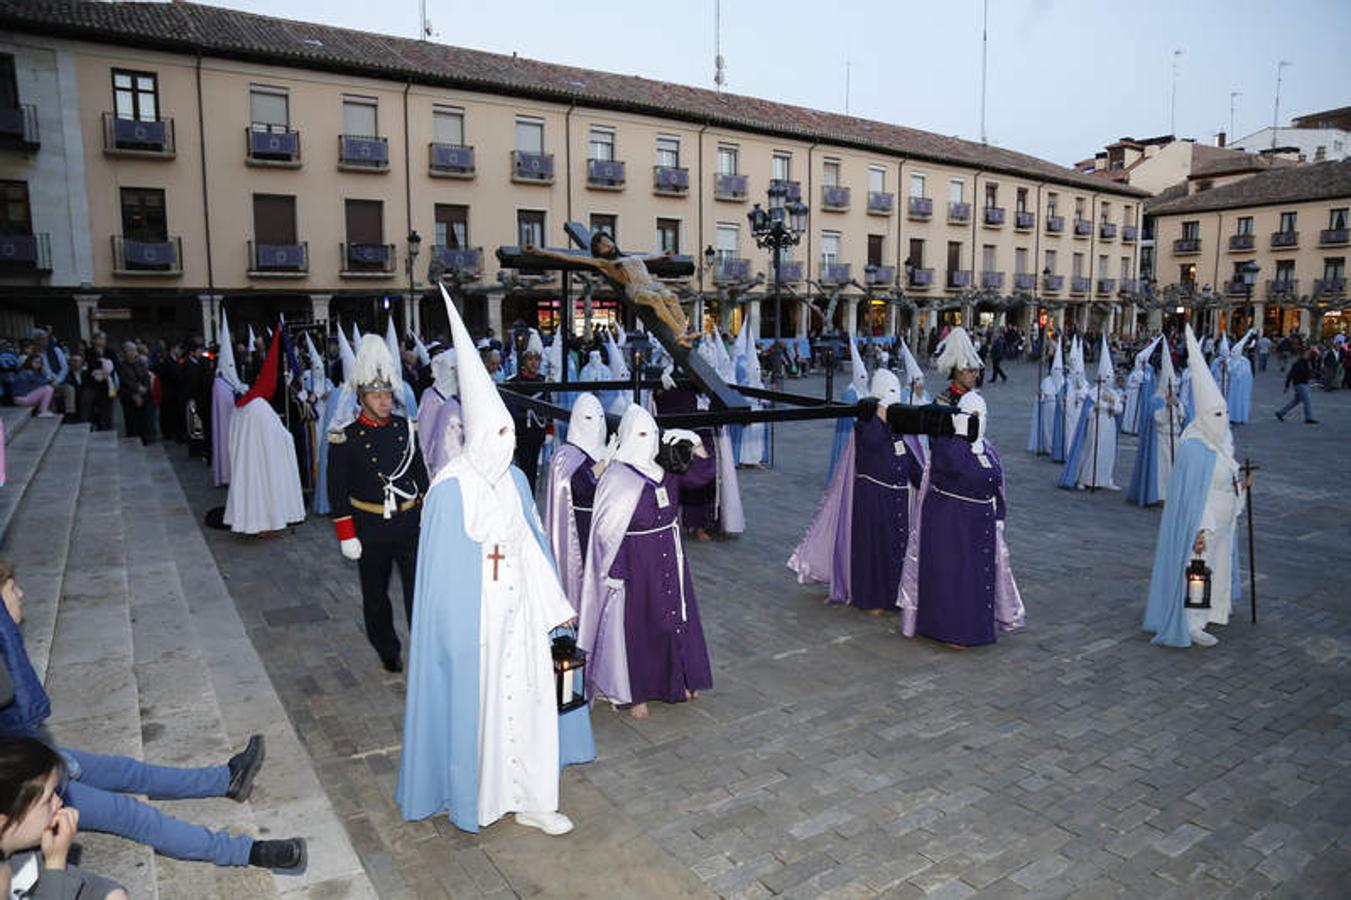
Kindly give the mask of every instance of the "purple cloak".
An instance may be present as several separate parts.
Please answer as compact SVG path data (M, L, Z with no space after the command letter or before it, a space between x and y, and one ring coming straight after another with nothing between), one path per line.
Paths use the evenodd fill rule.
M233 389L225 379L218 376L213 379L212 394L212 412L211 427L213 484L218 487L228 485L231 479L231 464L229 450L229 441L230 427L235 408L236 395Z
M433 386L424 391L418 411L417 430L429 478L434 478L443 467L463 451L463 423L460 403L457 397L445 397Z
M549 539L565 594L575 609L580 609L587 538L580 532L577 512L574 505L573 479L578 472L593 465L590 456L574 445L565 443L553 456L550 463L544 502L544 522L545 532ZM591 521L588 510L587 525Z

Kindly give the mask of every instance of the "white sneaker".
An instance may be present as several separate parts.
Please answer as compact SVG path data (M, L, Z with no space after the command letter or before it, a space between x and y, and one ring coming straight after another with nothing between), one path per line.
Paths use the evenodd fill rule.
M1195 628L1190 630L1190 637L1193 643L1199 646L1206 647L1215 646L1218 642L1218 638L1208 633L1202 628Z
M538 829L553 837L565 834L573 830L573 822L564 814L554 811L541 811L539 812L517 812L515 816L516 822L521 825Z
M36 417L41 418L52 418L59 417L60 414L52 411L43 412L37 413Z

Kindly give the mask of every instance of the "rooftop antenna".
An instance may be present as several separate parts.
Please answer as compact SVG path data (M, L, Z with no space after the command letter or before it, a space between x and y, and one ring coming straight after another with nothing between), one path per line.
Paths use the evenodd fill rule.
M846 60L845 96L844 110L846 115L850 115L850 101L851 69L851 61Z
M715 36L715 82L717 93L721 95L726 82L725 73L725 62L720 50L720 0L714 0Z
M420 33L419 40L425 41L432 35L433 31L432 26L427 15L427 0L419 0L420 24Z
M988 39L988 0L984 0L983 7L981 75L980 124L980 139L982 144L987 144L986 119L987 51Z
M1179 70L1178 60L1182 56L1184 51L1180 48L1176 48L1172 51L1171 74L1170 122L1169 133L1175 138L1177 134L1175 117L1177 85Z
M1279 106L1283 69L1292 65L1289 61L1282 60L1278 62L1274 109L1273 114L1271 145L1273 151L1277 148L1278 134Z
M1242 92L1230 91L1230 113L1229 134L1228 139L1231 143L1237 136L1235 129L1235 121L1236 99L1242 96Z

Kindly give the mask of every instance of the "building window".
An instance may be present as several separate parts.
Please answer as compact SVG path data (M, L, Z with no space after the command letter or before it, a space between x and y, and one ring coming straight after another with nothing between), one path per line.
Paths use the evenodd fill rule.
M916 198L925 198L926 184L926 176L922 173L911 173L909 184L910 196Z
M289 195L253 194L254 238L258 245L297 245L296 213L295 197Z
M1278 283L1285 284L1290 284L1294 282L1295 278L1295 260L1280 260L1276 262L1276 268L1274 280Z
M545 212L532 210L518 210L517 216L518 236L518 241L521 246L543 247L545 230Z
M1026 248L1015 248L1015 274L1027 274L1028 251Z
M32 235L31 213L27 183L23 181L0 181L0 235Z
M1180 266L1179 279L1179 283L1194 288L1196 281L1196 265L1193 263L1188 263Z
M997 271L997 262L996 249L995 245L985 244L982 247L982 272L992 272Z
M775 152L772 157L771 178L781 180L791 180L791 154Z
M867 265L874 267L879 267L883 265L884 253L885 236L881 235L873 235L871 234L867 236Z
M1200 240L1200 234L1199 227L1201 223L1197 220L1182 222L1182 238L1185 240Z
M527 117L517 117L515 121L515 134L516 150L520 152L537 154L543 153L544 139L544 121L540 119Z
M886 189L886 169L881 166L870 166L868 174L868 190L872 193L885 193Z
M1297 221L1297 212L1282 212L1280 215L1280 232L1285 233L1292 233L1296 231Z
M959 178L952 178L949 182L949 201L952 203L962 203L964 200L964 180Z
M674 168L679 167L680 147L680 140L678 136L668 135L658 135L656 141L656 164L663 167Z
M1324 271L1323 278L1325 282L1334 281L1345 281L1345 257L1333 257L1324 259Z
M657 218L656 223L656 248L658 252L676 254L680 254L680 231L681 223L679 219Z
M821 266L822 270L837 263L840 257L840 248L841 236L839 232L833 231L823 231L821 235Z
M1016 211L1019 213L1027 213L1027 207L1028 189L1020 187L1016 193Z
M1072 275L1075 277L1082 277L1084 273L1083 271L1084 265L1084 253L1075 252L1072 257Z
M345 220L348 245L359 244L383 244L383 202L378 200L346 199L345 204Z
M1056 274L1056 266L1057 264L1056 251L1052 249L1045 250L1044 269L1051 274Z
M343 134L358 137L374 138L378 136L378 102L375 98L344 96L342 100L342 120Z
M1110 203L1104 201L1101 202L1099 207L1100 213L1100 221L1105 224L1110 223Z
M613 241L618 242L617 223L617 216L613 214L604 214L592 213L589 219L590 230L594 233L602 233L608 235Z
M717 152L717 173L721 175L735 175L739 173L738 165L739 159L739 152L737 147L732 145L719 145Z
M1123 223L1128 226L1133 223L1133 206L1127 204L1123 206Z
M285 133L289 127L289 97L286 89L257 85L250 85L250 118L252 130L262 132Z
M1109 257L1105 254L1098 257L1097 277L1101 278L1105 278L1109 276Z
M614 129L606 126L591 126L589 134L589 160L612 162L615 158L615 149L614 145L615 137Z
M1239 217L1236 222L1236 234L1241 235L1253 235L1254 219L1250 216L1244 217Z
M1119 272L1121 280L1127 280L1132 277L1131 264L1132 262L1130 256L1121 256Z
M1055 217L1057 213L1058 194L1054 192L1048 192L1047 197L1047 202L1046 213L1048 217Z
M435 232L435 245L453 249L466 249L470 246L467 232L469 207L465 205L436 204L434 208Z
M125 239L150 243L161 243L168 240L165 201L165 192L161 189L150 189L126 187L120 189L122 228L122 234Z
M985 187L985 204L986 208L993 208L998 206L998 184L986 182Z
M1075 216L1076 220L1080 220L1084 218L1084 210L1085 200L1081 197L1075 197Z
M464 111L457 108L438 106L434 106L432 115L433 119L433 140L437 143L455 146L464 146Z
M12 54L0 54L0 109L13 110L20 106L14 59Z
M735 224L719 223L716 225L715 242L717 257L720 262L736 258L739 251L739 226Z
M118 118L147 122L157 120L159 115L157 77L156 73L114 69L112 75L115 109L115 113Z
M828 160L823 163L822 182L825 187L837 187L840 183L840 164L838 160Z
M1336 208L1329 211L1329 230L1343 230L1347 228L1348 218L1348 208Z
M905 264L912 268L924 268L924 249L925 243L923 239L916 239L912 238L909 242L909 254Z

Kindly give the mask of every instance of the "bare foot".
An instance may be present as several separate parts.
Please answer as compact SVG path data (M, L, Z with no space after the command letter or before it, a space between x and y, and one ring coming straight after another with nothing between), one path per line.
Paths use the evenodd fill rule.
M648 705L644 702L630 707L629 712L632 717L636 719L646 719L649 715Z
M698 528L695 532L696 539L702 542L708 542L712 540L710 533L706 529Z
M866 614L872 617L880 617L884 614L885 610L880 608L874 609L865 610Z
M685 696L686 700L697 700L699 696L699 692L686 689L685 692Z

